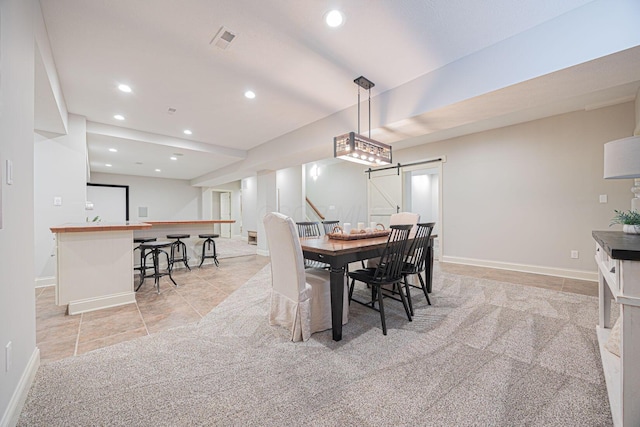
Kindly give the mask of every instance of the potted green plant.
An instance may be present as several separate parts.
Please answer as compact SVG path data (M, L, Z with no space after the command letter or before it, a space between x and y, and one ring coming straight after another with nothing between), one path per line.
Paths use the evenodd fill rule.
M623 224L623 232L630 234L640 234L640 212L634 210L626 211L622 211L614 210L615 215L611 221L610 226L616 224Z

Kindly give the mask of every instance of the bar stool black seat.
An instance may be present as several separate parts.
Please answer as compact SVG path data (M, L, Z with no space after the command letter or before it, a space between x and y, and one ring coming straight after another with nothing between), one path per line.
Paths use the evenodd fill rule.
M171 244L170 257L171 260L170 265L172 270L175 262L183 262L186 267L191 270L188 264L187 248L185 243L179 239L185 239L190 238L190 234L170 234L165 236L169 239L177 239Z
M138 246L135 247L134 250L140 250L140 263L138 267L134 267L134 270L138 270L141 271L145 262L145 257L151 253L146 253L146 251L142 249L140 244L150 242L156 241L158 238L150 237L135 237L133 241L134 243L138 243ZM146 266L147 269L152 269L154 266ZM142 279L143 274L141 274L141 283Z
M205 240L202 246L202 256L199 268L201 267L203 263L206 258L212 258L214 261L216 266L219 266L219 262L217 258L216 248L215 241L212 239L219 237L219 234L199 234L199 238L204 238ZM207 255L207 248L212 253Z
M169 255L164 249L173 245L173 243L168 241L149 241L151 242L141 243L141 250L148 251L152 258L153 266L153 274L147 274L146 257L143 259L143 263L141 271L141 279L140 283L136 289L136 292L142 285L145 278L153 276L158 295L160 292L160 278L167 275L176 287L178 286L171 275L171 265ZM167 268L164 272L160 270L160 254L164 254L166 256L167 264Z

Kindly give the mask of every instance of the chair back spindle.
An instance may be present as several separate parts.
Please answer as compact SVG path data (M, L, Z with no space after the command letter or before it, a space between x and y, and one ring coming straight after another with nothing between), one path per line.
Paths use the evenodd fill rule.
M384 250L374 275L374 280L381 282L392 283L401 279L402 275L402 268L404 260L408 238L412 225L394 225L390 227L391 231Z
M435 223L431 222L432 223L421 223L417 224L417 231L408 251L405 261L405 269L408 267L414 274L420 272L424 271L424 268L427 256L427 250L429 242Z
M322 223L324 230L324 234L328 234L332 233L335 227L339 226L339 221L335 220L329 220L331 221L324 220L326 221L322 221Z
M298 229L298 233L299 237L320 237L321 235L319 224L318 222L297 222L296 224Z

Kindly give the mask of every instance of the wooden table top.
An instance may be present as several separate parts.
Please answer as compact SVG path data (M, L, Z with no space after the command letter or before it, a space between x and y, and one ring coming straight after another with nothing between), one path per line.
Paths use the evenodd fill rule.
M375 237L371 238L352 240L345 240L329 239L326 235L318 238L300 238L301 245L303 250L334 256L341 254L356 252L364 248L370 249L373 247L379 246L383 247L386 243L388 239L388 236Z
M592 235L596 241L600 244L610 257L614 259L640 261L640 235L629 234L618 231L593 231Z

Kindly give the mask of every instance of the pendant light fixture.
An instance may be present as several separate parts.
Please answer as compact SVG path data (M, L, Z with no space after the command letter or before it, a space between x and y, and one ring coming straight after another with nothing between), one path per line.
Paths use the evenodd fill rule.
M391 146L371 139L371 88L376 85L365 77L361 76L353 80L358 86L358 131L348 133L334 137L334 157L370 166L385 165L391 164L392 158L392 151ZM368 90L369 133L367 137L360 135L360 88Z

